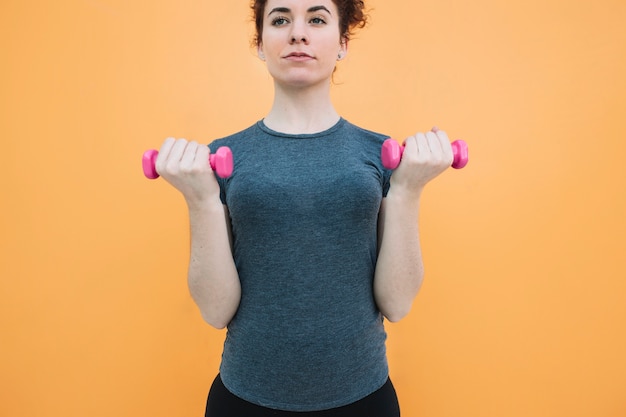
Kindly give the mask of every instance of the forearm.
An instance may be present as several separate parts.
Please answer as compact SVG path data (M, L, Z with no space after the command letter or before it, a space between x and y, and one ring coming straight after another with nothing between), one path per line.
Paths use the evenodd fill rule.
M225 207L219 204L188 205L191 234L191 249L188 273L188 283L191 295L198 306L205 321L218 329L224 328L230 321L236 312L239 304L241 292L239 277L233 259L230 241L229 221Z
M420 241L418 219L420 198L421 192L406 194L400 191L394 192L393 186L385 199L382 215L379 221L381 229L379 233L382 237L379 246L379 251L374 282L374 293L377 304L380 310L387 319L393 322L398 321L409 313L413 301L421 286L424 273Z

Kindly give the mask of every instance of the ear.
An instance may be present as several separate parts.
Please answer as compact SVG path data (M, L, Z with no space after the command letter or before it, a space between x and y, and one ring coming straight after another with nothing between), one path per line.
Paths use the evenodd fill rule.
M265 61L266 58L264 53L263 51L263 47L262 43L259 43L257 46L257 54L260 60Z
M340 44L340 48L338 52L338 60L340 60L344 59L347 54L348 50L348 41L347 39L342 37Z

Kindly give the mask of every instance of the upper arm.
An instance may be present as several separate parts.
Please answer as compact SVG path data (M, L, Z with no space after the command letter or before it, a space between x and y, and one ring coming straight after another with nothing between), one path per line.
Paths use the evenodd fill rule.
M232 253L233 247L232 227L231 223L229 211L227 205L223 204L223 207L225 220L230 247Z
M377 255L379 252L382 244L384 232L385 215L386 207L386 198L382 198L378 216L377 231Z

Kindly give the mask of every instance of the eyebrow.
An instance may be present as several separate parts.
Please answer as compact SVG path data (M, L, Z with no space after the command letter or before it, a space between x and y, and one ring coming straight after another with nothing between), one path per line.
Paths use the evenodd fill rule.
M311 7L306 11L309 13L313 13L322 10L326 11L329 15L332 15L330 11L324 6L322 5L318 5L320 6L315 6ZM284 7L276 7L269 12L268 15L269 16L273 13L291 13L291 9Z

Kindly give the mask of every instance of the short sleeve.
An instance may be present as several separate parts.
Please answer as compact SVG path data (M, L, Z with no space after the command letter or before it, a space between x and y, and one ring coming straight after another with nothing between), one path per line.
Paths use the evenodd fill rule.
M382 185L383 197L386 197L390 188L390 180L392 173L392 171L387 169L383 169L383 181Z
M222 204L226 205L226 196L225 192L226 184L226 180L216 175L215 176L216 178L220 188L220 200ZM215 153L219 146L213 142L208 145L211 153Z

